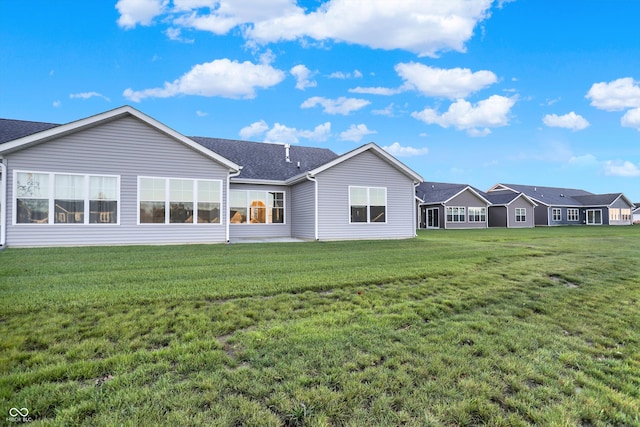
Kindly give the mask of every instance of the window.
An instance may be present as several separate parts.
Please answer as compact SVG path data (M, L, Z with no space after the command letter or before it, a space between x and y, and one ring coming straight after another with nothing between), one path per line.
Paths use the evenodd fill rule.
M465 222L465 207L447 207L446 210L446 218L447 222Z
M350 223L386 223L386 188L372 187L357 187L353 186L349 188L350 218Z
M593 209L591 210L587 210L586 215L587 213L587 224L590 225L601 225L602 223L602 211L600 210Z
M469 207L468 210L468 221L471 222L486 222L486 208L482 207Z
M620 221L620 209L616 208L611 208L609 211L609 221L611 222L616 221Z
M49 223L49 182L50 174L21 172L16 172L16 191L13 193L16 194L16 223Z
M284 192L273 192L254 190L231 190L230 195L230 222L234 224L280 224L284 223Z
M139 177L139 223L144 224L189 224L220 223L221 187L221 180L202 180L169 178Z
M621 209L621 217L622 221L630 221L631 219L631 209Z
M118 220L119 177L113 176L48 173L16 172L15 178L16 186L16 223L82 224L116 224Z
M552 211L552 220L557 222L562 221L562 210L559 208L553 208Z
M579 220L579 209L571 208L572 209L567 209L567 220L573 222L578 222Z
M515 218L516 222L526 222L526 208L515 208Z

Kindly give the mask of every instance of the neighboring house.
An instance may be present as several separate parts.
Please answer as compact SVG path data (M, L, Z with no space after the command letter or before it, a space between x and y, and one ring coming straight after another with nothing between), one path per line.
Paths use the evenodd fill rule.
M524 194L537 204L534 211L535 225L542 226L567 225L630 225L633 205L623 193L601 194L593 194L583 190L562 188L533 186L510 184L497 184L488 190L486 194L499 193L504 194L507 190L517 194Z
M415 236L414 189L421 177L372 142L342 155L324 149L204 138L189 138L131 107L126 106L63 125L0 119L0 246L27 246L195 243L226 242L245 237L291 237L315 240L405 238Z
M517 193L510 191L493 191L495 192L482 193L491 204L488 209L489 223L489 227L522 228L529 228L535 226L534 215L534 211L537 204L524 193Z
M487 228L488 224L488 210L490 203L481 192L466 184L459 184L428 182L422 182L416 188L417 207L420 228L436 229L440 228L447 229Z
M635 208L632 213L632 223L635 224L640 224L640 203L636 203L635 206Z

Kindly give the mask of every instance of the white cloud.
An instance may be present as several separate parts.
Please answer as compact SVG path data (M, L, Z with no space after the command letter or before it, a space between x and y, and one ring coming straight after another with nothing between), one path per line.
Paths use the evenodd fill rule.
M640 176L640 166L633 163L629 161L619 161L621 160L613 161L604 161L604 170L606 175L614 176L629 177L636 177Z
M316 141L324 141L329 138L331 130L331 122L327 122L317 126L312 130L299 130L295 128L290 128L277 122L271 129L266 132L264 142L277 143L287 143L291 144L298 143L300 138L304 138Z
M554 114L548 114L543 117L543 122L546 126L553 127L557 127L570 129L574 131L586 129L590 125L588 121L581 116L574 113L575 112L571 112L561 116Z
M246 37L260 43L299 39L305 37L320 41L331 39L337 41L384 49L404 49L425 56L434 56L440 51L448 50L465 51L465 42L471 38L476 24L488 16L493 0L481 0L425 2L424 0L405 0L401 2L393 2L386 0L370 0L362 2L355 2L351 0L333 0L322 4L317 10L307 14L301 7L290 8L292 1L278 11L272 8L276 17L256 22L246 30Z
M428 154L429 149L425 147L421 148L416 148L409 146L404 147L399 142L395 142L389 146L381 147L390 154L396 157L408 157L419 156Z
M640 108L636 108L631 110L627 111L621 119L621 125L625 127L630 127L634 128L640 132Z
M53 107L58 108L61 106L61 101L57 100L52 103Z
M408 89L405 87L397 88L371 87L358 87L347 90L351 93L367 94L388 96L395 95L406 91Z
M301 103L301 108L312 108L319 104L323 106L325 113L334 115L336 114L347 115L353 111L356 111L370 104L371 102L363 99L340 97L334 100L322 97L312 97Z
M200 117L204 117L208 116L208 113L206 112L202 112L204 111L197 110L196 113L197 116Z
M473 72L469 69L461 68L444 69L427 66L423 64L411 62L412 63L399 63L394 67L399 76L403 78L407 86L415 89L427 96L442 97L451 99L464 98L471 94L480 90L498 81L496 76L493 72L485 70Z
M591 99L591 105L597 108L608 111L618 111L630 108L636 108L640 107L640 82L635 81L630 77L615 80L608 83L602 82L593 84L585 97Z
M356 125L352 124L349 129L340 133L340 139L343 140L356 142L360 142L364 136L377 133L376 131L369 130L365 124L360 124Z
M331 73L328 77L334 79L343 79L360 78L362 77L362 73L358 70L354 70L354 72L352 73L347 73L339 72L341 71Z
M108 102L110 102L109 98L97 92L86 92L82 93L71 94L68 96L72 99L89 99L94 97L98 97L103 99Z
M383 109L372 110L372 114L377 115L392 117L394 113L394 103L392 103Z
M297 89L303 90L309 87L317 87L317 82L310 79L315 73L311 72L305 65L300 64L295 66L291 68L290 73L297 79L296 88Z
M168 0L119 0L115 7L120 14L118 21L118 25L126 29L135 28L137 24L146 26L150 25L153 19L163 13L168 3Z
M195 39L185 39L182 35L181 29L179 28L169 27L165 32L165 33L170 40L177 41L190 44L194 43Z
M134 102L139 102L143 99L151 97L160 98L172 97L179 95L195 95L211 97L216 96L235 99L251 99L255 97L257 88L267 88L278 84L284 79L285 73L266 64L254 64L247 61L240 63L225 58L194 66L191 70L171 83L167 82L160 88L154 88L135 91L129 88L124 91L123 95L128 99Z
M480 101L475 105L473 105L464 99L460 99L450 105L448 111L440 115L435 109L427 108L419 112L413 112L411 116L428 124L436 124L445 128L452 126L460 130L467 130L470 136L485 136L490 132L489 128L500 127L508 125L509 121L509 113L516 101L515 98L510 98L497 95L493 95L487 99Z
M590 166L597 165L599 162L595 156L591 154L584 154L586 155L578 156L572 156L569 160L569 164L577 166L586 166L586 167Z
M268 124L264 120L260 120L249 125L245 127L240 130L239 135L244 139L250 139L251 137L264 134L269 128Z
M490 16L493 0L452 0L442 1L406 0L401 1L377 0L358 1L348 0L332 0L323 2L314 10L298 6L295 0L175 0L171 9L168 0L119 0L116 7L120 13L119 25L125 28L134 28L137 24L150 25L155 17L165 13L164 19L174 25L222 34L226 34L234 28L239 28L247 41L252 44L265 44L286 40L298 40L304 43L310 39L320 42L331 41L362 45L378 49L402 49L424 56L436 56L439 52L451 50L462 52L466 51L465 44L473 35L476 25Z

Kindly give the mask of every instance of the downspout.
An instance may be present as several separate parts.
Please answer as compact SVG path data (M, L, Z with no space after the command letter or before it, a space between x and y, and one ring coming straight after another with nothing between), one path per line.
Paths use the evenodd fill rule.
M445 203L441 203L441 205L443 208L443 213L442 218L443 216L444 229L447 229L447 216L446 207Z
M316 178L310 174L306 175L307 180L314 182L314 237L315 241L319 241L319 235L318 212L318 182Z
M506 228L508 229L510 228L510 224L509 211L508 205L505 205L506 213Z
M0 159L0 174L2 182L0 188L0 247L4 247L6 242L6 210L7 202L6 198L7 196L7 168L4 162L4 159Z
M421 182L414 181L413 186L413 202L412 204L416 207L416 211L414 216L413 217L414 238L418 236L417 230L418 232L420 213L421 215L419 203L416 203L416 191L417 187L420 183Z
M230 216L229 218L230 212L230 179L238 176L241 172L242 166L240 169L236 171L230 170L227 180L226 199L226 222L225 220L226 244L230 243Z

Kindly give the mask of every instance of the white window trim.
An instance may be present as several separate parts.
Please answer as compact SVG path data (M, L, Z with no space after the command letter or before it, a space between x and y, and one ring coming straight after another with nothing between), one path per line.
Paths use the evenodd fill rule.
M455 224L468 222L468 209L464 206L447 206L445 209L445 222ZM461 209L464 211L464 215L465 219L456 221L454 217L453 209ZM448 218L449 214L448 213L449 209L452 209L452 213L451 215L452 217L451 222ZM460 211L458 211L458 217L460 217Z
M137 176L137 196L136 209L137 225L146 226L163 226L167 225L176 226L222 226L224 222L223 208L224 209L222 186L222 180L217 179L195 178L173 177L143 176ZM160 179L165 181L165 223L141 223L140 218L141 188L141 179ZM190 223L170 223L170 210L169 206L171 202L170 197L170 180L182 180L191 181L193 185L193 200L194 208L193 221ZM220 199L220 221L216 223L201 223L197 221L198 199L198 181L215 182L219 183Z
M552 208L552 221L555 222L561 222L562 220L562 209L560 208ZM559 219L556 219L556 211L559 212Z
M348 216L349 224L359 225L374 224L387 224L388 206L388 202L387 187L365 186L348 186L348 200L349 198L348 207ZM367 209L367 222L351 222L351 209L352 205L351 200L351 188L359 188L367 190L367 201L366 205ZM370 222L370 209L371 205L370 198L370 189L384 190L385 222Z
M527 222L527 212L526 208L515 208L515 222L519 223L523 223ZM524 214L522 214L518 215L518 211L524 211ZM518 219L519 217L525 219Z
M587 209L586 212L586 224L589 225L601 225L603 224L602 219L603 221L602 209ZM589 212L600 212L600 222L596 223L597 222L589 222Z
M58 227L81 226L96 226L103 227L120 225L121 205L121 179L120 175L98 174L93 173L89 174L62 172L39 171L33 170L13 170L12 195L12 224L19 226L43 226L50 225ZM48 200L48 222L43 224L31 223L18 223L17 218L17 186L18 180L17 176L19 173L34 174L41 174L49 176ZM83 199L84 205L84 222L80 223L55 223L55 175L78 176L84 177ZM90 207L89 188L90 177L99 177L116 178L117 183L116 186L117 217L115 223L90 223Z
M580 212L578 208L568 208L567 211L567 221L572 222L579 222L580 220ZM575 212L575 216L573 218L575 218L576 219L572 219L572 216Z
M287 224L287 210L286 206L287 192L283 190L266 190L244 189L230 189L230 193L233 192L241 192L245 193L245 207L247 214L247 218L246 222L242 223L231 223L230 225L234 227L239 226L244 226L248 225L253 226L263 226L267 225L272 226L282 226ZM265 200L268 200L268 193L282 193L283 197L283 222L279 223L268 222L260 223L251 223L249 216L251 208L250 204L249 195L250 192L259 192L264 193ZM227 216L230 216L231 204L227 208ZM266 209L271 209L267 205Z
M484 207L467 207L467 221L470 223L482 223L487 221L487 209ZM481 219L477 221L472 216L471 212L472 208L474 210L480 210L480 215ZM475 216L475 213L472 215ZM484 219L481 218L484 216Z

